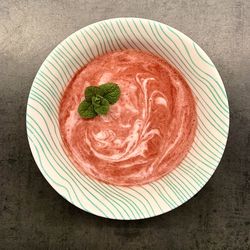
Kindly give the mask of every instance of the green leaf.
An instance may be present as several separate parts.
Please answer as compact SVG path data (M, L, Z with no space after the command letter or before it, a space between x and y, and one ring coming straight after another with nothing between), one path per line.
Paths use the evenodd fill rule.
M91 102L92 101L92 97L98 95L102 95L102 91L99 87L95 86L88 86L85 90L85 99L87 102Z
M99 95L92 97L92 102L94 109L96 113L102 115L106 115L108 113L109 109L109 103L106 99Z
M118 85L114 83L110 82L111 83L106 83L99 86L100 92L99 96L100 95L106 99L111 105L117 102L120 96L120 89Z
M86 119L92 118L96 116L97 116L97 114L94 109L94 105L93 107L92 103L88 102L85 100L81 102L78 108L78 112L81 117L84 118L88 118Z
M120 96L120 89L118 85L114 83L110 82L111 83L107 83L97 86L90 86L85 89L85 100L80 103L78 108L78 112L81 117L84 118L92 118L98 115L98 114L102 115L106 115L108 113L109 109L109 105L111 105L117 102Z

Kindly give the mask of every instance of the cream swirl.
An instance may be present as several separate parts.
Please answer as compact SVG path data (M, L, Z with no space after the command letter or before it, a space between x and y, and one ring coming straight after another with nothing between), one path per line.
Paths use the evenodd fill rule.
M79 72L69 84L63 96L60 108L60 115L59 119L62 138L69 156L80 171L104 182L117 185L133 185L144 184L157 179L169 172L179 164L188 151L193 141L196 125L195 103L191 91L186 82L177 70L161 59L148 53L132 50L127 50L110 53L95 59ZM121 96L118 102L112 106L107 116L99 116L90 120L81 119L77 113L77 108L85 88L89 85L96 85L110 81L116 82L121 88Z

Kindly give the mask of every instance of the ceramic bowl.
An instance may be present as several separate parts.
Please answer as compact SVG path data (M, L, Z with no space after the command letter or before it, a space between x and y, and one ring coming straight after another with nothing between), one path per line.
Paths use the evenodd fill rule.
M219 164L226 145L229 127L229 111L227 95L221 78L213 63L204 51L191 39L179 31L165 24L150 20L135 18L116 18L95 23L81 29L71 35L59 44L48 56L40 68L33 82L28 99L26 119L28 139L33 156L41 172L52 187L68 201L83 210L99 216L114 219L128 220L148 218L165 213L179 206L191 198L203 187L213 174ZM58 116L59 103L65 88L72 77L79 69L96 57L110 51L122 50L126 48L132 48L150 52L165 59L177 68L186 79L192 90L197 104L198 126L194 142L190 151L186 157L176 169L159 180L143 186L123 187L108 185L97 181L79 173L67 156L64 151L59 131Z

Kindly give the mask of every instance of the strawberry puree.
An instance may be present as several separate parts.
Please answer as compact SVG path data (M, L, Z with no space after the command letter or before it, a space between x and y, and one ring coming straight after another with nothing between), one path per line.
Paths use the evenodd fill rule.
M145 184L157 180L171 171L182 161L193 143L197 122L194 97L187 83L180 73L164 60L148 53L129 49L127 50L109 53L95 59L77 73L71 81L65 91L62 98L59 115L60 130L65 149L69 157L80 172L103 182L116 185L129 186ZM107 116L98 116L92 119L84 119L80 117L77 111L79 103L84 99L84 92L87 86L105 83L110 81L118 84L121 90L121 96L117 103L111 106Z

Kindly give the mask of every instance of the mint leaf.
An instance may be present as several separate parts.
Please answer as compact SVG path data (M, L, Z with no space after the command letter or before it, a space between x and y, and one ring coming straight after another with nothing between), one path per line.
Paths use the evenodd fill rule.
M97 116L97 114L94 109L94 107L91 102L88 102L85 100L81 102L78 108L78 112L81 117L84 118L88 118L86 119L92 118L96 116Z
M98 115L105 115L107 114L109 110L109 106L117 102L120 96L120 89L118 85L114 83L110 82L97 86L90 86L85 89L85 100L80 103L78 108L78 112L81 117L84 118L92 118Z
M106 99L111 105L117 102L120 96L120 89L118 85L114 83L110 82L111 83L106 83L99 86L100 91L99 95L100 95Z
M92 102L94 109L96 113L102 115L106 115L108 113L109 109L109 104L108 100L107 100L101 96L99 95L95 96L92 97Z
M101 94L102 90L99 87L95 86L88 86L85 90L85 99L87 102L91 102L92 101L92 97L97 95L101 95L102 93Z

